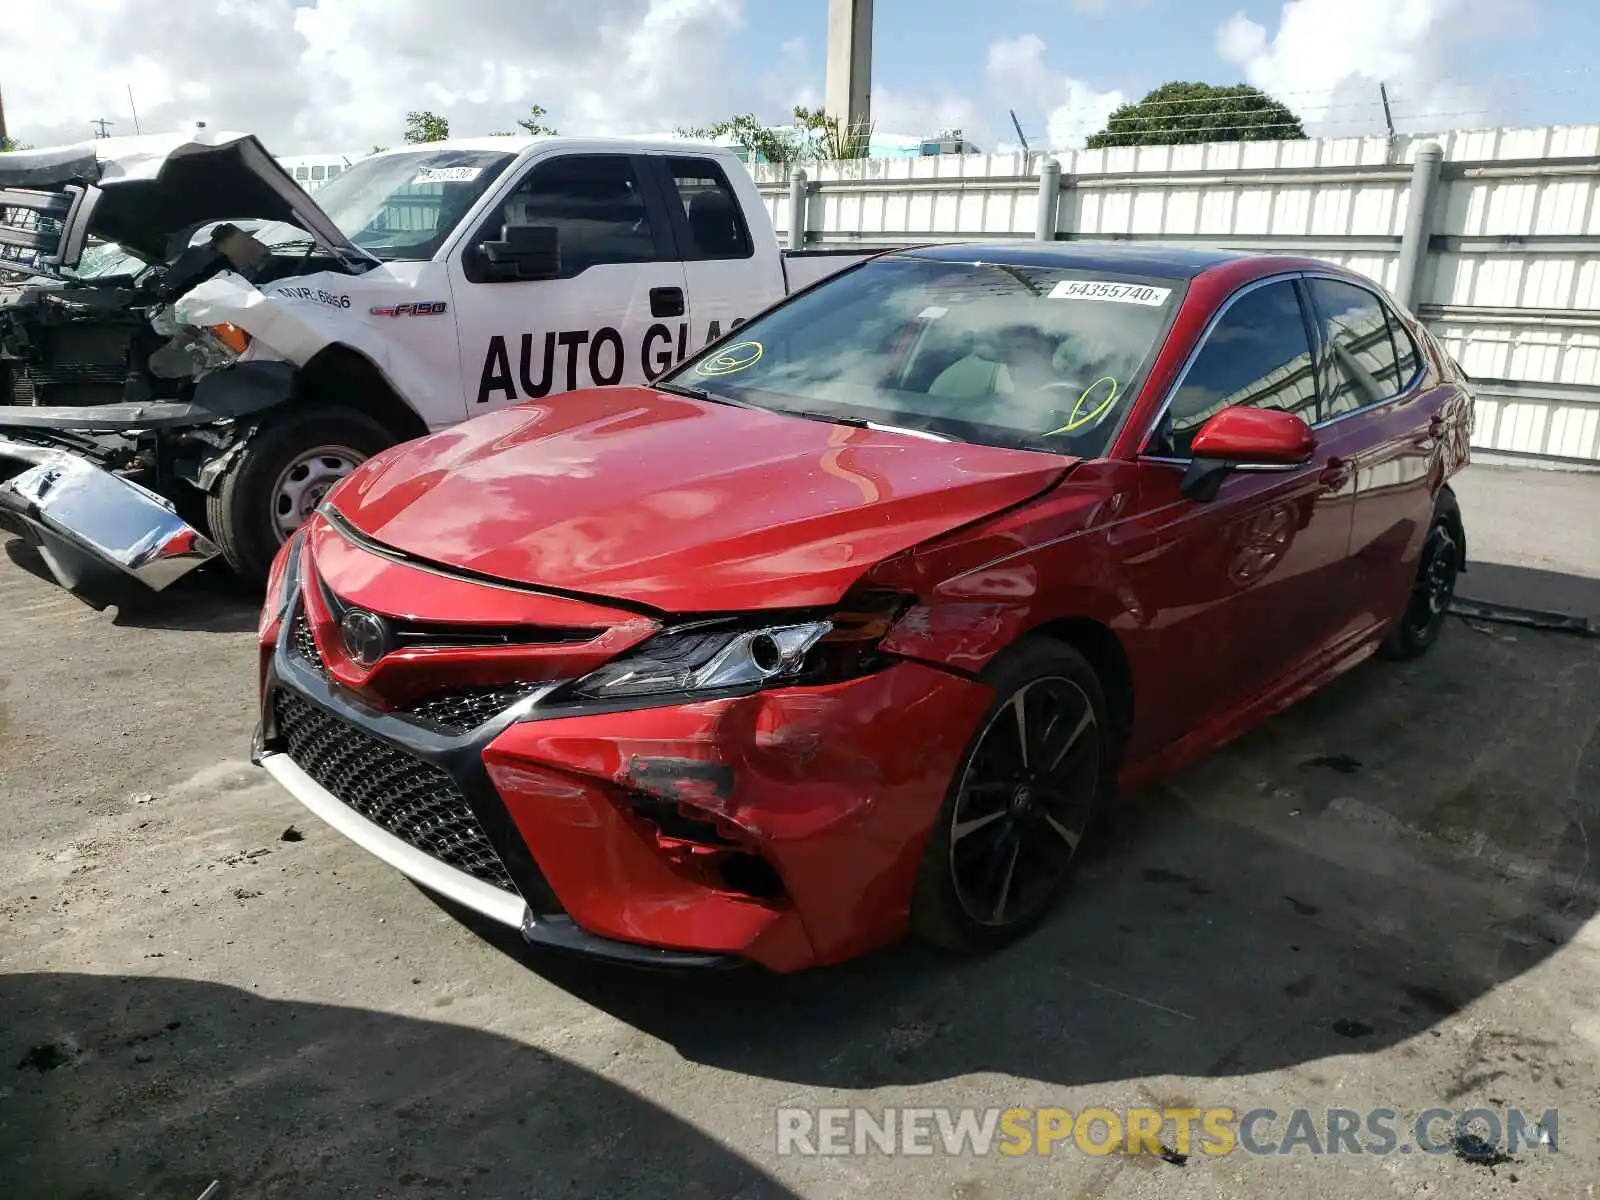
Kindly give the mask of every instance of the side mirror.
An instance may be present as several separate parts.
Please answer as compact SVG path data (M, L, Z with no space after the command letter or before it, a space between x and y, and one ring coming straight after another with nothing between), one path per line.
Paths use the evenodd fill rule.
M1213 500L1224 478L1233 471L1289 471L1309 463L1317 444L1311 428L1296 414L1278 410L1230 406L1210 418L1196 434L1191 444L1191 460L1182 484L1182 493L1202 502Z
M531 281L558 278L561 273L559 230L553 226L518 226L502 226L500 240L481 242L476 251L489 281Z

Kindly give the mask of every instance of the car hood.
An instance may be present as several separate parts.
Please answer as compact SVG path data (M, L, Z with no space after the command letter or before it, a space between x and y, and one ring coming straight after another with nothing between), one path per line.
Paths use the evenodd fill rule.
M0 187L54 192L70 185L91 185L101 190L89 218L88 234L120 245L149 262L166 259L170 237L211 221L252 219L287 222L304 229L327 250L345 262L372 262L371 256L357 248L253 135L198 129L188 134L104 138L64 147L0 153Z
M647 388L599 388L489 414L382 454L348 477L329 498L340 519L357 534L410 557L516 583L603 597L676 613L805 607L836 602L867 569L888 556L1035 496L1055 484L1077 460L1036 452L978 446L720 405Z

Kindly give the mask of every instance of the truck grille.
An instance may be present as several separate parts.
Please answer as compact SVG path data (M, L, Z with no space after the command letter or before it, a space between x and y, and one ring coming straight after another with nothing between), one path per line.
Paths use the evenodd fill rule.
M337 716L281 688L274 693L275 721L290 758L319 784L354 811L424 853L493 886L515 893L517 888L474 815L463 792L447 772L391 744L368 735Z

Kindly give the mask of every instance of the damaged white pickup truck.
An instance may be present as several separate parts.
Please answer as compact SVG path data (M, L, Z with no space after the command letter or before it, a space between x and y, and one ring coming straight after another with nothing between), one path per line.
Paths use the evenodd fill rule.
M29 267L0 258L0 525L35 545L59 582L96 608L147 596L218 553L245 580L263 579L274 552L336 481L379 450L492 409L588 386L646 381L794 290L865 258L866 254L781 253L755 184L729 152L685 143L501 137L409 147L364 159L310 198L252 136L203 131L178 136L103 139L68 148L0 154L0 249L28 255ZM75 271L88 248L107 244L131 257L118 273Z

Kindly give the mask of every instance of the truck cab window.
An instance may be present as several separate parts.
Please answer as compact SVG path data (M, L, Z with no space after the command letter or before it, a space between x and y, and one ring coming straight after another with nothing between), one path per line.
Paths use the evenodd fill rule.
M556 228L563 277L573 277L596 265L652 262L658 258L656 240L640 181L626 155L568 155L536 165L501 205L500 226L542 226Z
M750 258L755 250L737 198L720 167L707 158L672 158L667 161L678 199L682 204L690 239L683 256L687 261Z

